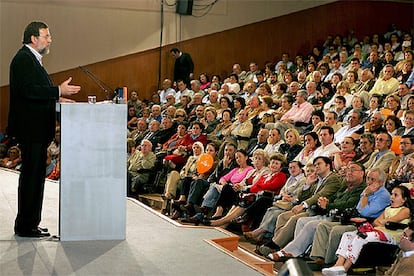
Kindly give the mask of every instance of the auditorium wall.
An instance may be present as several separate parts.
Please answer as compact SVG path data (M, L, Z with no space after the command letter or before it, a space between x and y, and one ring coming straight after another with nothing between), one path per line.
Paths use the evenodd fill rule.
M343 34L350 28L355 29L358 37L375 32L385 32L389 23L394 21L401 29L406 30L412 27L413 17L411 4L399 2L376 1L360 2L340 1L268 19L268 12L264 12L263 20L258 20L257 11L250 12L246 6L243 13L239 13L239 17L252 13L256 14L256 19L249 22L260 21L255 23L244 25L237 21L238 27L222 31L212 22L199 25L195 18L184 16L178 17L171 12L164 17L174 26L175 34L168 38L169 34L164 36L164 45L161 49L144 41L159 40L159 28L153 27L154 22L148 22L148 27L153 33L151 38L143 37L141 47L133 49L131 40L124 42L118 39L114 33L109 36L118 43L111 43L111 48L103 42L106 38L93 43L88 36L78 37L79 26L69 18L71 13L76 14L78 7L69 7L68 15L61 19L69 25L74 24L75 29L69 32L69 27L65 27L66 32L55 30L63 23L49 22L54 40L50 55L45 58L45 63L55 83L60 83L69 76L73 77L76 83L82 85L82 92L73 99L85 102L88 94L96 94L101 101L105 98L104 92L76 67L81 64L86 67L110 87L127 86L130 90L137 90L141 98L149 99L151 94L157 90L159 81L167 77L171 77L174 60L169 55L169 48L177 47L191 54L195 63L195 76L202 72L221 74L224 78L229 73L234 62L240 62L245 69L249 62L254 60L262 67L265 62L278 60L282 52L288 51L292 57L298 53L307 54L313 45L321 43L327 34ZM0 87L0 130L4 130L7 122L8 100L8 85ZM91 27L86 24L81 27L89 29L89 33L97 32L104 33L111 27L107 24ZM97 51L110 52L119 47L127 54L121 56L115 53L104 58L94 54ZM28 21L20 23L14 34L10 34L9 40L20 41L21 30ZM234 1L226 1L227 14L219 15L223 9L210 16L216 18L228 15ZM191 26L197 25L199 33L190 31L186 26L191 22ZM59 59L65 60L66 68L62 69L57 66ZM59 45L59 40L64 38L65 42L69 37L69 45ZM4 71L4 64L10 61L2 58L1 63ZM205 30L220 30L206 35ZM67 51L59 53L59 48L64 47ZM6 31L2 23L1 33ZM168 33L169 27L165 26L164 31ZM68 60L74 60L73 64L69 65ZM131 36L135 36L135 31L131 31ZM19 46L17 45L13 49L14 53ZM123 18L124 24L129 20ZM84 16L89 12L83 11ZM106 13L112 9L107 8ZM3 38L1 42L3 50Z

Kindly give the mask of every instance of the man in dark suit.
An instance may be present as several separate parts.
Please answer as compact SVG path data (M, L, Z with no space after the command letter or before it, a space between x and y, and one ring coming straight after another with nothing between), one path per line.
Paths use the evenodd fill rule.
M184 80L184 81L187 85L187 87L190 87L190 80L193 79L194 68L194 64L192 59L190 55L188 53L184 53L180 51L180 50L176 48L172 48L170 51L171 55L177 60L175 60L174 69L174 82L177 82L179 80Z
M48 26L41 22L32 22L25 28L23 42L24 46L15 55L10 66L10 98L9 125L10 135L15 136L22 150L22 167L19 179L18 198L18 211L14 228L15 234L24 237L42 237L51 235L44 229L39 229L41 218L44 185L46 170L47 146L54 139L56 119L56 101L73 101L60 97L74 95L79 92L80 86L70 85L71 77L58 86L54 86L48 74L42 65L42 56L49 53L49 48L52 41Z
M257 138L251 139L247 148L247 153L249 157L252 157L255 150L259 149L263 149L266 147L267 143L267 139L269 136L269 130L264 128L261 128L258 133L257 136Z

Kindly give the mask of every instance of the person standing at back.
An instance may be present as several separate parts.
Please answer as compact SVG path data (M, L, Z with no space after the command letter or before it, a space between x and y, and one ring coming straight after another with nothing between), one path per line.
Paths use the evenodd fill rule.
M177 82L179 80L184 80L184 81L187 85L187 87L190 87L190 80L193 79L194 68L194 64L192 59L190 55L188 53L184 53L180 51L180 50L176 48L172 48L170 51L171 55L177 60L175 60L174 69L174 82Z
M22 151L22 166L19 179L18 198L18 211L14 228L15 234L22 237L40 237L49 236L47 229L39 228L41 216L44 186L46 171L47 147L55 135L56 109L56 102L74 102L62 97L73 95L80 91L81 86L70 85L72 78L70 77L59 85L54 85L42 64L43 55L48 54L52 38L47 25L42 22L32 22L25 28L23 39L23 46L14 57L10 66L10 94L9 125L10 135L16 137Z

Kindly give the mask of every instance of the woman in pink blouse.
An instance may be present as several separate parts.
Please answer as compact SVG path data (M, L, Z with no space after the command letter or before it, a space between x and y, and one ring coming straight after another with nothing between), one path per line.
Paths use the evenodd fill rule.
M278 194L285 183L287 178L285 173L281 170L286 164L286 159L282 154L278 153L270 157L270 172L264 174L252 185L246 187L245 191L249 191L251 193L248 195L256 195L263 191L267 191L275 193L273 194ZM226 216L217 220L208 221L204 224L209 224L212 226L224 226L243 215L246 209L249 205L242 201L235 200L230 210ZM269 197L268 204L270 208L271 202L272 204L273 197ZM222 193L217 205L219 205L222 198L224 189L223 189ZM255 202L253 200L251 203Z
M221 190L221 194L219 200L218 200L215 214L213 215L211 219L218 219L222 217L225 210L233 205L233 201L237 199L238 193L243 189L244 185L242 182L246 177L249 172L254 169L253 167L248 164L248 155L246 151L242 149L238 149L235 155L236 162L239 166L232 170L227 174L220 178L219 183L216 187L219 190Z

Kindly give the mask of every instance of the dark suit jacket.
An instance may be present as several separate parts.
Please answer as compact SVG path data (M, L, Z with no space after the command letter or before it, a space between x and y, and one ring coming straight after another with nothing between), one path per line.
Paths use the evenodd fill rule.
M406 129L406 127L400 127L397 131L397 135L401 136L405 134L404 133ZM413 129L409 131L407 135L414 135L414 129Z
M336 173L331 173L323 182L322 184L314 194L314 195L307 199L305 201L309 207L315 204L317 204L319 197L329 197L333 195L340 189L343 184L340 179L337 175Z
M258 144L258 139L256 138L252 139L251 139L247 148L247 152L249 156L252 156L255 150L258 149L264 149L266 147L267 143L267 142ZM256 147L257 145L257 149Z
M56 110L56 102L59 98L59 90L57 86L53 86L48 74L38 61L28 47L24 46L17 52L10 65L10 103L8 127L10 135L16 137L19 142L36 142L47 143L51 142L55 134Z

